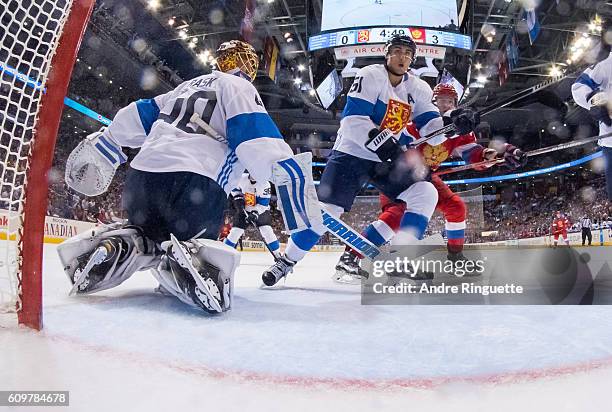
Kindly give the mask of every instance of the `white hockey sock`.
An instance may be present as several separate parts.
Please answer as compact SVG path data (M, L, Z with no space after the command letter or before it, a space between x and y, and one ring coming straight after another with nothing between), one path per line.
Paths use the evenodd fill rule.
M224 243L232 247L235 247L243 233L244 233L244 229L236 227L233 227L224 242Z

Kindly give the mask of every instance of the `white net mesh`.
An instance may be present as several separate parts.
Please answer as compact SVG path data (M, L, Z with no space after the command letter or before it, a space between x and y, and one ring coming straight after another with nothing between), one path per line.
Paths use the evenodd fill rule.
M21 281L20 266L21 261L28 258L27 251L21 251L20 241L22 233L24 197L27 171L30 163L31 147L36 134L38 115L41 108L41 99L44 94L53 56L58 45L60 36L72 4L72 0L0 0L0 173L1 177L0 198L0 312L15 311L19 310Z

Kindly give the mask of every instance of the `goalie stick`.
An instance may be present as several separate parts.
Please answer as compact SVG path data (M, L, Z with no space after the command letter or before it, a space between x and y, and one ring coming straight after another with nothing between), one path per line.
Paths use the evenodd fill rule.
M208 136L221 143L228 143L227 139L221 135L215 130L206 122L202 119L198 113L195 113L191 117L189 122L194 123L201 127L206 133Z
M552 152L578 146L594 142L603 138L612 137L612 133L608 133L600 136L594 136L574 141L551 146L546 147L530 151L525 153L526 157L531 157L546 153ZM497 159L487 160L479 162L456 167L434 173L438 176L476 168L480 166L487 166L502 163L505 161L502 157Z
M518 92L499 102L478 111L476 112L481 118L492 112L498 110L536 93L570 76L571 74L554 76L545 81ZM415 147L424 143L442 134L450 133L455 131L455 125L451 124L432 132L410 143L410 147Z

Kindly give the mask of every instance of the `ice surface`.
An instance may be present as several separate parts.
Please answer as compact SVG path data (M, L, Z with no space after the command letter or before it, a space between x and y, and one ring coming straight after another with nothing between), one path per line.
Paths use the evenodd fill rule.
M268 253L244 253L237 276L233 311L220 316L206 316L173 299L152 292L156 284L149 273L139 273L116 289L85 297L67 297L69 286L52 246L45 246L45 329L42 333L13 329L0 329L0 389L43 389L70 390L72 410L128 410L159 410L204 409L213 404L217 410L371 410L420 408L419 411L444 409L465 410L495 405L496 410L607 410L607 392L612 379L612 307L533 306L360 306L359 286L334 284L330 279L338 254L312 252L278 290L260 290L260 274L273 261Z

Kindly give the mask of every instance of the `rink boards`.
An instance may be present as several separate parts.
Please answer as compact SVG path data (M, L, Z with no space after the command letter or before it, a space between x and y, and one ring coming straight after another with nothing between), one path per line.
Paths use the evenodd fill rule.
M46 216L44 232L44 243L57 244L71 237L94 228L96 223ZM519 239L480 243L472 246L480 248L489 247L493 248L522 247L544 247L552 245L553 241L552 236L543 236L535 238ZM13 241L15 235L8 235L8 230L15 230L19 217L17 213L4 210L0 210L0 240L6 240L8 236ZM612 229L597 229L592 231L593 246L612 246ZM264 241L243 240L244 251L266 251ZM312 251L327 252L339 252L344 250L344 245L316 245ZM570 245L579 247L582 243L580 232L568 233ZM564 244L561 239L558 244Z

